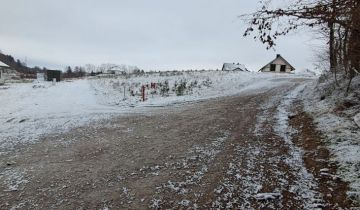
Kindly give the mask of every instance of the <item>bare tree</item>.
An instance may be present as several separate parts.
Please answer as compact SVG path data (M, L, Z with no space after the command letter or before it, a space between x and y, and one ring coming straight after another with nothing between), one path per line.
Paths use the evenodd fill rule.
M93 64L86 64L84 68L85 68L85 70L87 73L96 72L97 67Z

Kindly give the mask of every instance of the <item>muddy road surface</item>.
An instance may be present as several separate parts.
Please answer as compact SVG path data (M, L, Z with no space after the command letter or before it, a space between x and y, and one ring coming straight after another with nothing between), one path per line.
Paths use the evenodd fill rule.
M318 209L350 208L351 204L346 198L347 184L330 176L336 171L336 166L330 164L328 154L321 143L321 134L315 132L310 118L301 114L301 106L296 106L291 92L303 85L304 81L296 81L271 90L209 100L190 104L151 109L147 114L132 114L107 121L96 122L96 126L79 127L66 133L45 136L39 143L20 147L12 153L1 156L0 195L0 209ZM322 148L323 152L317 156L317 148Z

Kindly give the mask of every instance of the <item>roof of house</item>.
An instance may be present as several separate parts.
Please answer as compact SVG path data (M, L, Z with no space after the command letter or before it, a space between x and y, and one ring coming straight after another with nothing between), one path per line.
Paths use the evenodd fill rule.
M223 66L222 70L234 70L238 69L244 71L248 71L248 70L245 66L244 64L234 63L224 63Z
M295 68L285 59L279 54L278 54L275 59L274 59L270 62L264 66L258 71L260 71L270 64L272 64L276 59L281 58L286 64L290 66L292 70L291 71L295 70Z
M0 61L0 67L10 67L8 65Z

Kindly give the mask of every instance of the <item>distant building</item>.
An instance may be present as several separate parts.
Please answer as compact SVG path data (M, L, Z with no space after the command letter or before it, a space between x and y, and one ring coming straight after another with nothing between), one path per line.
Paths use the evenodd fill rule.
M108 74L122 75L126 74L126 71L125 70L118 67L113 67L115 68L112 68L106 71L105 74L107 73Z
M20 79L19 73L15 70L14 70L6 64L0 61L0 83L4 83L5 81L18 80Z
M4 80L4 73L3 69L9 68L7 67L9 66L0 61L0 85L3 85L5 81Z
M4 76L5 70L9 69L9 66L4 63L0 61L0 79L3 80L4 80L5 74Z
M276 58L272 61L260 69L259 71L264 72L277 72L281 73L281 72L285 73L289 73L295 70L295 68L291 65L279 54L277 54Z
M54 78L57 81L55 82L60 82L61 80L61 71L59 70L46 70L46 80L49 81L53 81Z
M245 65L237 63L224 63L222 69L222 71L249 71L245 66Z

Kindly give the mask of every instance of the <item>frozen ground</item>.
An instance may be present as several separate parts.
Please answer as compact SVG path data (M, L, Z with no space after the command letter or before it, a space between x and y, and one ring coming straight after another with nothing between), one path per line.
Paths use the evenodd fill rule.
M154 74L134 77L98 78L59 83L54 86L50 83L11 85L0 90L0 98L8 101L1 110L0 119L4 122L1 131L0 209L195 209L297 209L346 208L350 205L342 195L346 191L335 186L344 185L327 167L315 169L304 162L304 154L315 153L304 148L296 142L297 135L308 121L298 126L290 125L290 116L294 115L294 101L304 95L312 80L298 75L263 74L240 72L191 72L174 75ZM147 85L147 102L141 102L139 91L142 85ZM166 92L162 91L165 80L169 88ZM185 84L179 95L178 84ZM320 176L326 176L335 179L323 180ZM322 164L329 160L321 159Z
M305 105L305 110L311 114L317 124L318 129L326 136L326 143L332 154L332 161L339 163L338 176L350 183L350 188L348 195L359 203L360 203L360 130L359 124L360 102L360 78L358 75L352 83L352 91L347 95L345 95L345 91L347 83L347 79L341 79L341 74L340 77L339 86L335 86L333 75L324 75L317 81L315 81L307 86L302 97Z
M337 196L341 192L335 189L326 194L318 187L319 179L314 177L312 168L306 168L302 160L303 149L298 147L293 141L293 134L300 127L289 127L288 117L291 112L293 102L307 81L302 79L289 79L287 83L278 86L233 96L216 98L195 103L189 103L152 109L151 113L144 113L115 117L99 123L92 123L67 132L43 136L40 143L35 143L29 147L24 147L7 154L1 154L2 161L0 177L0 209L199 209L306 209L346 207L343 203L323 198L325 196ZM327 188L333 188L328 182L324 182ZM332 173L323 169L323 173Z
M142 112L146 106L161 106L194 101L223 96L238 94L242 92L253 90L262 91L289 82L289 78L296 77L292 75L259 74L243 72L214 72L179 72L175 76L174 73L144 75L140 76L108 78L98 78L87 80L76 80L54 84L45 82L41 83L11 84L1 87L0 92L1 105L0 116L0 153L7 152L18 144L33 143L37 141L41 135L45 134L63 132L93 122L127 113ZM157 94L150 94L154 89L147 88L146 92L147 101L141 102L140 90L142 85L153 83L164 83L166 80L169 84L169 90L165 96L160 95L159 85L156 90ZM186 81L186 88L180 97L173 90L175 82L179 84ZM124 101L124 87L126 88Z

